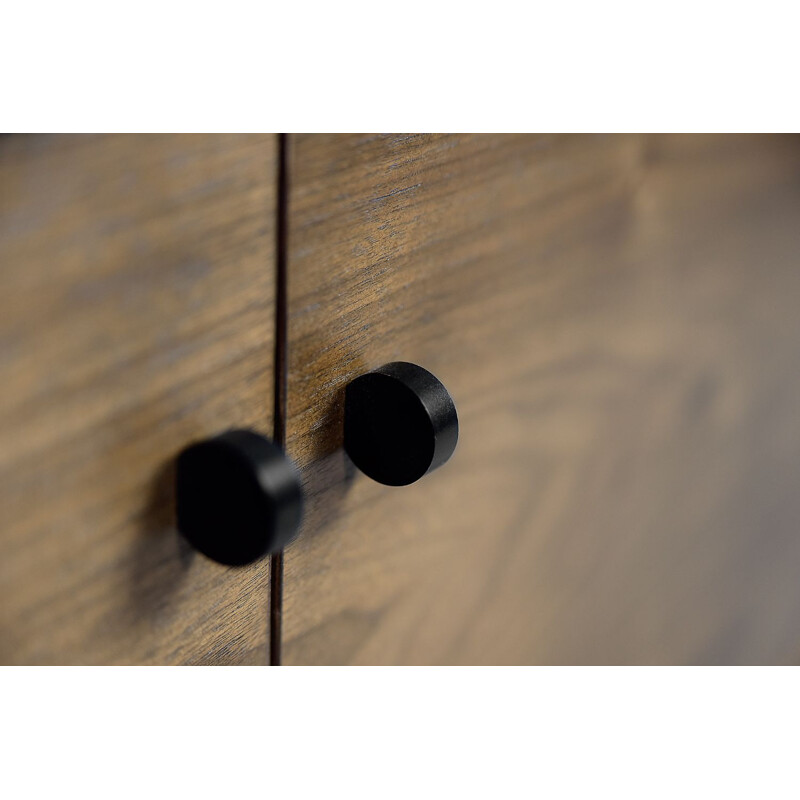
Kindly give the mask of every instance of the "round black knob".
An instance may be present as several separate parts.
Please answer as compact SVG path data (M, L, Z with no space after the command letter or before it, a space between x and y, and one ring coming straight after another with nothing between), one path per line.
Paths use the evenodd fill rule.
M412 363L394 361L349 382L345 392L344 445L349 456L359 469L379 483L395 486L409 485L447 461L454 452L458 438L458 418L453 400L441 382L428 371Z
M215 561L229 565L245 565L269 553L280 551L296 535L302 516L302 490L299 476L294 466L278 446L265 437L248 430L233 430L189 446L178 457L176 469L177 527L194 547Z

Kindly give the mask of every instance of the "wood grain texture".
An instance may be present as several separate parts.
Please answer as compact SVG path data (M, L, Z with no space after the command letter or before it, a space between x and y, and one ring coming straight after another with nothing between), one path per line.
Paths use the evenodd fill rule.
M243 569L224 568L196 554L178 538L173 521L173 458L188 442L240 425L271 433L274 280L275 136L11 136L0 139L0 494L0 663L32 664L264 663L267 659L267 562Z
M671 136L347 136L293 136L289 278L289 452L306 470L310 502L304 533L286 553L283 647L285 663L785 663L800 658L800 495L796 488L800 454L800 313L800 141L795 137ZM342 391L347 381L363 371L397 359L418 362L439 376L455 397L461 424L460 443L451 462L413 486L394 490L356 474L341 450Z

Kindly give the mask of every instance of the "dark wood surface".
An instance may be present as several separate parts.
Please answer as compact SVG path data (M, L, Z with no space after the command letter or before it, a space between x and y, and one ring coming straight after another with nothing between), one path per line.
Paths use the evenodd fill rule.
M138 663L265 663L267 659L268 578L266 561L245 569L227 569L193 553L178 537L173 524L172 461L186 443L237 425L272 433L275 179L275 136L8 136L0 139L0 551L0 662L29 664Z
M797 137L677 136L394 136L319 135L291 137L288 449L304 469L310 498L304 533L285 555L284 663L795 663L800 659L800 527L798 391L800 387L800 142ZM341 391L352 376L395 359L414 361L438 374L454 395L461 421L461 440L451 463L409 488L382 487L354 471L341 449Z

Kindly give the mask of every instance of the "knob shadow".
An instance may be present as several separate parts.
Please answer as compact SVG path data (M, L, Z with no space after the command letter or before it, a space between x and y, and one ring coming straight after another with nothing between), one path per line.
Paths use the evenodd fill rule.
M138 535L131 554L129 590L130 608L132 615L137 619L153 617L166 610L197 554L179 533L175 524L175 460L174 456L161 466L153 477L145 506L137 521Z
M298 538L312 540L325 534L326 530L337 520L358 471L343 449L344 394L346 390L342 387L334 393L321 417L324 421L315 438L313 453L309 453L310 461L302 466L303 486L305 497L305 516Z

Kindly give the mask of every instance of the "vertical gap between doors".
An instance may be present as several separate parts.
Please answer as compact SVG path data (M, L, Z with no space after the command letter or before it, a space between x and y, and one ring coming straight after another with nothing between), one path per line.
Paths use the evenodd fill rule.
M276 260L274 382L274 418L273 441L284 450L286 445L287 385L288 373L287 354L288 350L287 333L288 204L289 198L288 151L288 134L282 133L278 135L276 218ZM269 582L270 608L269 619L269 665L277 666L281 664L282 608L283 592L283 551L270 556Z

